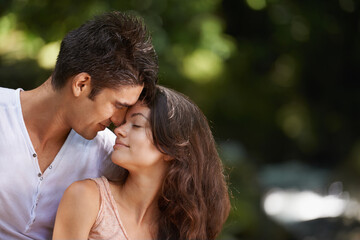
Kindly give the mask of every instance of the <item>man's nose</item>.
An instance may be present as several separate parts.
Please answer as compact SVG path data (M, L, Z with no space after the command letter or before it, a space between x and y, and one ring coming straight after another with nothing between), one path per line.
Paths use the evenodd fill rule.
M112 123L116 126L118 126L122 123L123 123L127 109L128 108L123 108L125 109L120 109L116 110L110 119Z

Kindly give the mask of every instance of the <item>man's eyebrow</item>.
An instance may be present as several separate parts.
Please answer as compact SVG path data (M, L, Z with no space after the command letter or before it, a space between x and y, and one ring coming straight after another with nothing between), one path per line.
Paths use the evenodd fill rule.
M140 113L133 113L130 117L132 118L136 116L141 116L145 118L145 119L149 121L149 120L144 114Z
M124 103L117 101L114 103L118 106L125 107L129 108L127 107L131 107L131 105L127 103Z

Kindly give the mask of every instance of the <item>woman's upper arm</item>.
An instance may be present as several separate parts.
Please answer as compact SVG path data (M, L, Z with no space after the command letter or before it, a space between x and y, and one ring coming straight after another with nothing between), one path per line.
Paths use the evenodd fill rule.
M100 201L99 198L99 191L94 181L90 180L85 180L81 181L75 182L66 189L60 202L56 217L53 235L53 239L88 239L89 232L95 221L99 210Z

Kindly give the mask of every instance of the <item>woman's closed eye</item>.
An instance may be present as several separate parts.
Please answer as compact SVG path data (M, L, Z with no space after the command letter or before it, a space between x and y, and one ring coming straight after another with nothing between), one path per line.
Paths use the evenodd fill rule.
M143 128L147 126L148 122L147 118L141 113L136 113L132 114L130 118L131 124L133 128Z

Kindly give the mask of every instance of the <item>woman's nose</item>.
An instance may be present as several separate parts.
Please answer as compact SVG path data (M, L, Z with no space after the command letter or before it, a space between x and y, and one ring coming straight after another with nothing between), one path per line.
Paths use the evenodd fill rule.
M122 123L117 127L114 129L114 133L118 136L126 137L126 135L127 129L126 131L127 124L124 122Z

